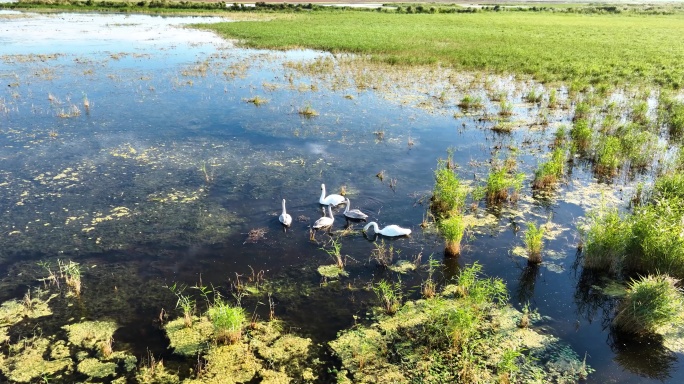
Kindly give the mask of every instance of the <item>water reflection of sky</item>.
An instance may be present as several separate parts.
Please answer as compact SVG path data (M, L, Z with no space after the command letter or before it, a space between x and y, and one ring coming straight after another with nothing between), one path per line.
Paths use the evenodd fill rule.
M216 163L217 172L201 209L234 212L244 220L229 243L220 245L222 251L165 259L162 264L177 277L201 275L208 281L247 270L247 266L267 269L321 259L319 246L308 243L307 226L320 214L317 202L320 182L325 182L330 193L342 185L348 186L353 203L382 224L398 224L413 228L414 236L394 242L407 258L419 253L439 253L442 245L435 234L423 234L418 227L427 210L418 201L432 189L435 164L451 146L462 177L470 183L483 182L492 159L502 159L515 148L521 171L531 174L554 131L519 130L510 135L494 134L475 117L433 113L387 100L371 90L360 91L351 86L333 91L309 87L316 79L301 77L290 83L283 63L326 55L311 51L271 52L242 50L208 32L181 28L186 24L220 19L107 14L29 14L0 11L0 80L3 84L0 97L7 109L0 117L0 157L4 162L0 206L5 214L3 232L25 231L37 243L54 241L42 228L73 226L80 243L61 246L59 252L109 246L111 232L89 227L113 207L126 206L139 217L151 212L142 207L152 199L182 191L198 191L205 185L199 165ZM489 233L474 235L468 242L463 257L450 265L481 261L488 273L505 278L520 306L528 301L552 319L553 332L568 340L580 355L587 350L603 376L638 382L643 378L621 373L603 339L608 333L599 323L577 309L573 297L579 272L573 268L575 238L571 229L546 245L563 258L548 261L537 270L525 269L524 259L510 255L511 246L522 244L521 235L512 228L533 219L542 222L552 215L554 221L570 228L583 212L583 201L542 203L533 199L526 185L521 202L529 211L511 213ZM293 217L308 216L308 222L296 222L290 232L281 235L275 214L286 197ZM369 243L359 236L344 239L344 251L364 261L369 251ZM266 249L243 244L245 232L254 227L270 228ZM592 176L579 166L562 193L580 190ZM180 232L193 224L155 216L165 230ZM373 279L375 271L364 265L351 266L352 276ZM313 119L303 119L297 111L308 104L321 114ZM59 118L72 104L81 107L80 117ZM535 107L516 106L516 112L529 118L536 113ZM259 108L244 101L258 95L269 100ZM153 224L131 222L126 226L144 231ZM86 96L92 106L87 113L82 108ZM382 169L387 173L384 182L375 177ZM27 59L21 55L60 55ZM388 182L397 179L397 190L389 189ZM79 182L64 183L69 176ZM373 132L384 131L382 140ZM408 148L409 137L416 143Z

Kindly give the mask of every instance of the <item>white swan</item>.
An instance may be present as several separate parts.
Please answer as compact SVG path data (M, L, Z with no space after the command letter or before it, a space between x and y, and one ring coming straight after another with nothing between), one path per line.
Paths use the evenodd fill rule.
M330 205L327 206L329 217L327 215L320 218L313 224L313 229L318 229L330 227L333 225L334 219Z
M345 217L352 219L362 220L366 220L368 216L362 212L358 209L350 209L350 201L347 197L345 201L346 205L345 209L343 213Z
M338 194L331 194L326 197L325 192L326 194L325 185L321 183L321 191L322 189L320 200L319 198L319 203L323 205L329 205L336 206L343 203L346 199L344 197Z
M369 222L363 229L364 234L372 225L375 235L380 234L384 236L392 237L408 235L412 232L410 229L400 227L396 225L389 225L380 230L376 222Z
M286 211L286 201L284 198L282 201L282 213L279 217L279 221L288 228L290 226L292 222L292 218Z

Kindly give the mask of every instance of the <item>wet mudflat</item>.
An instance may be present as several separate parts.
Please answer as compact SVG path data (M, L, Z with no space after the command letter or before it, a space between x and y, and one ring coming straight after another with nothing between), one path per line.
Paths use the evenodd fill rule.
M538 164L547 157L559 126L571 124L573 101L568 88L559 88L555 107L532 99L529 92L549 93L548 89L527 79L431 68L406 69L382 66L360 58L309 51L272 52L240 49L210 33L182 27L208 19L124 15L28 14L2 12L0 20L0 82L0 174L2 301L22 298L33 287L57 291L49 277L61 262L76 261L81 267L81 291L75 296L58 296L49 301L53 314L8 329L12 344L33 334L28 330L37 324L45 335L88 347L63 326L79 321L114 321L120 328L94 332L89 341L113 340L118 374L134 371L129 362L163 358L186 379L193 361L172 353L161 325L183 316L170 285L211 286L228 298L235 293L252 319L268 319L271 311L292 332L321 344L335 339L337 332L372 318L375 296L369 287L382 280L398 282L406 298L417 299L431 259L437 260L439 284L449 282L465 266L478 261L486 275L503 278L515 308L531 307L541 315L538 329L563 341L594 369L589 382L679 382L678 354L657 341L622 339L609 328L615 299L599 289L608 285L589 276L577 261L578 224L589 209L611 204L626 210L640 182L648 185L659 166L638 173L625 169L607 178L596 174L593 165L577 158L553 194L532 193L531 183ZM461 178L474 187L485 182L493 166L503 161L524 177L513 198L498 205L475 199L467 211L470 224L460 258L444 258L444 244L430 217L429 205L438 160L450 155ZM381 226L395 224L412 229L411 237L380 241L361 234L362 223L347 223L337 207L331 235L322 230L311 234L310 225L323 214L318 201L322 182L330 193L342 193ZM523 230L532 222L547 225L542 265L529 267L523 250ZM323 277L317 268L336 263L327 250L339 244L347 276ZM607 97L626 109L635 98L647 103L646 115L654 115L653 97L623 91ZM111 377L109 362L92 373L84 357L73 374L78 379ZM281 199L285 199L294 223L285 232L278 221ZM380 268L373 252L392 247L391 268ZM671 154L666 140L660 138L662 149L650 160L654 164L666 163ZM52 346L53 363L62 360ZM71 363L64 361L55 367L63 370ZM506 119L498 118L508 108Z

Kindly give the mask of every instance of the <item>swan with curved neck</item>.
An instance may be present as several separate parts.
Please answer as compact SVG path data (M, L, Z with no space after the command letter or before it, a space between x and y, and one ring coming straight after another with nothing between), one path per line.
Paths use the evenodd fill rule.
M358 209L350 209L350 201L347 197L345 200L346 205L345 209L343 213L345 217L352 219L361 220L366 220L368 216L362 212Z
M279 221L288 228L290 226L292 222L292 218L286 211L286 201L284 198L282 201L282 213L279 217Z
M320 229L330 227L333 225L334 219L330 205L327 206L329 217L327 215L320 218L313 224L313 228L316 229Z
M363 229L364 234L370 227L373 227L374 233L389 237L394 237L408 235L412 232L410 229L400 227L396 225L389 225L379 230L378 224L375 222L369 222Z
M320 204L325 205L329 205L336 206L343 203L346 199L344 197L338 194L331 194L326 197L326 192L325 185L321 183L321 195L319 201Z

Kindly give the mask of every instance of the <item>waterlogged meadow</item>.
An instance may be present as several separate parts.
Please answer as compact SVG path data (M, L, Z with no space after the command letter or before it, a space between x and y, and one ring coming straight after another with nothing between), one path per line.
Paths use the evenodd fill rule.
M312 44L306 36L329 38L314 26L334 14L277 14L278 24L259 31L264 35L297 22L302 32L294 43L281 34L277 43L253 36L264 23L220 24L215 28L261 48L248 48L187 24L210 26L224 18L99 14L43 14L2 11L0 19L0 159L0 208L2 212L0 244L0 376L7 382L223 383L340 382L559 382L680 382L684 377L679 361L684 351L680 280L684 275L681 235L684 101L676 89L680 67L641 62L628 65L620 75L609 61L586 73L583 62L537 67L537 72L514 65L485 72L478 63L404 63L413 54L395 43L380 53L373 47L335 47ZM362 231L365 222L344 219L344 204L333 209L333 225L314 231L313 222L326 215L319 203L323 183L327 194L342 194L381 228L393 224L412 230L410 236L389 238ZM568 26L608 23L604 16L534 14L518 22L571 20ZM513 15L479 14L470 29L492 20L510 25ZM678 14L657 19L663 30L678 28ZM284 198L292 221L287 228L279 222ZM448 14L408 16L446 23ZM610 25L634 23L637 18L612 17ZM356 22L381 17L389 15L361 12ZM674 47L660 57L667 64L678 54ZM353 14L341 13L338 22L349 23ZM301 49L278 51L268 49L294 45ZM353 35L358 44L374 40ZM300 47L332 49L335 54Z

